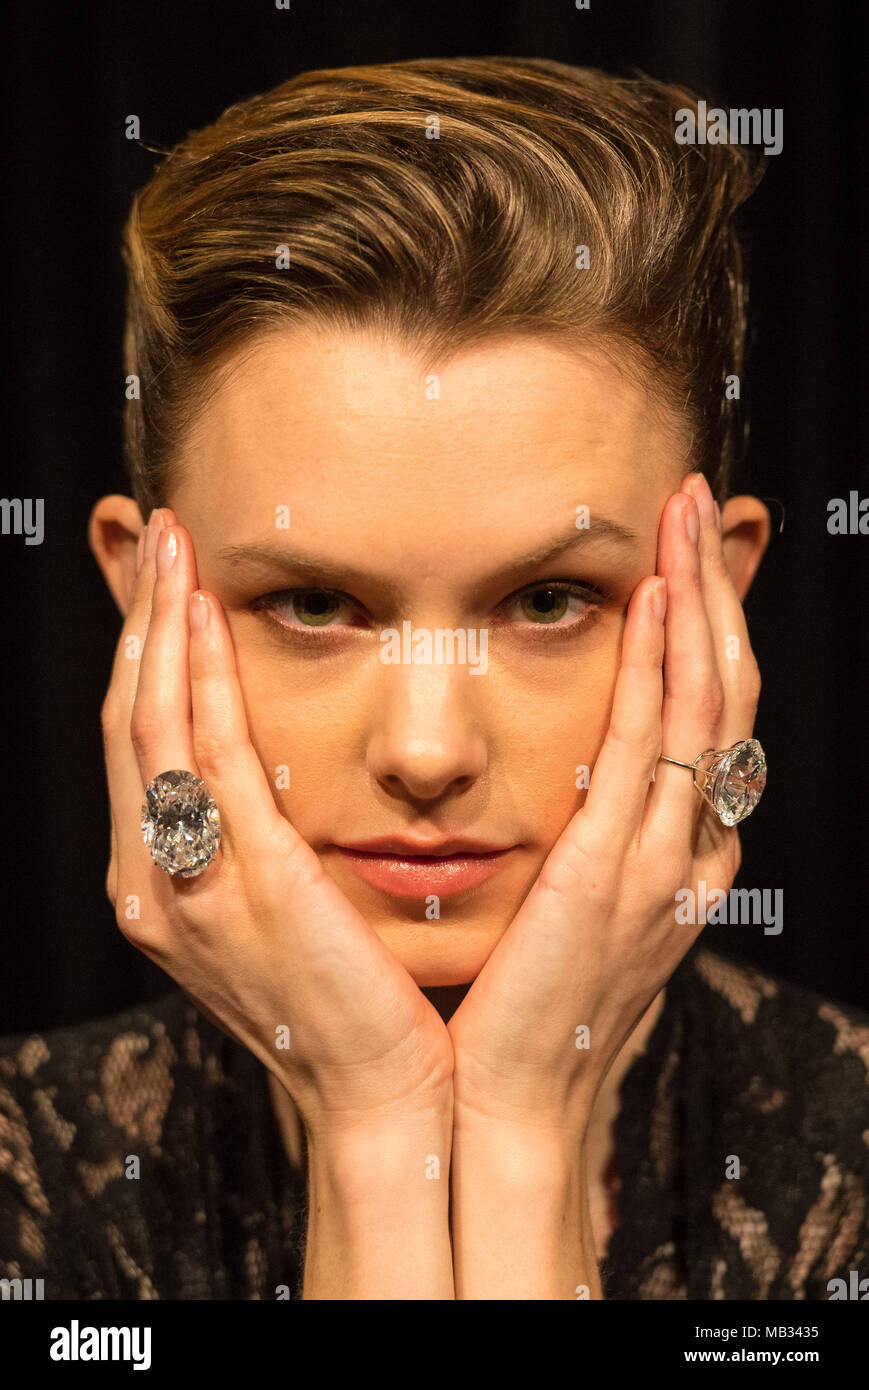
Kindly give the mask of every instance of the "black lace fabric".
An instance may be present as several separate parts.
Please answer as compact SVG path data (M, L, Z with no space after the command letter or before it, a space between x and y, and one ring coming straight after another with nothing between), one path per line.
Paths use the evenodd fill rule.
M300 1298L307 1206L304 1177L286 1158L263 1064L204 1019L181 992L148 1005L84 1025L0 1039L0 1279L43 1279L45 1299L204 1300ZM667 985L666 1002L644 1053L635 1060L623 1083L614 1164L618 1217L602 1267L604 1294L609 1300L813 1300L829 1298L828 1282L856 1270L869 1277L869 1016L701 948L697 942Z
M869 1268L869 1016L701 948L697 942L668 985L667 1002L648 1046L625 1077L617 1126L616 1161L620 1215L603 1268L605 1295L608 1299L771 1300L822 1300L830 1297L829 1280Z

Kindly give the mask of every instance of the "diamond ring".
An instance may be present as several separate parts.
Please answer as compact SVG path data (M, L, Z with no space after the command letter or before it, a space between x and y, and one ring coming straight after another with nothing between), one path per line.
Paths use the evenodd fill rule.
M194 877L202 873L215 857L220 841L220 815L219 810L204 781L187 770L170 770L155 777L145 789L145 800L142 806L141 830L154 862L172 876Z
M725 826L733 826L749 816L759 802L767 781L767 765L765 752L757 739L742 740L726 750L706 749L691 765L662 755L661 760L692 770L695 786Z

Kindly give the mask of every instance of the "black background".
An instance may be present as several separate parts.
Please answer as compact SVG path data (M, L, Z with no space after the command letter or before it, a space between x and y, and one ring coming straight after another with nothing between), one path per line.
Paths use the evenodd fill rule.
M269 0L102 0L82 6L15 0L9 5L3 138L5 410L2 496L45 498L45 541L40 547L0 535L2 594L1 1034L71 1023L158 996L173 984L122 938L105 894L109 826L99 716L121 621L86 543L86 518L100 494L128 491L121 463L123 277L118 242L132 192L146 181L156 157L125 138L125 117L140 115L143 142L165 148L236 101L310 68L411 58L503 54L538 56L683 82L717 105L784 108L784 143L740 221L751 275L752 336L746 376L751 442L731 489L780 500L785 514L745 607L765 686L756 730L768 753L771 779L761 807L742 829L743 865L737 884L784 891L784 931L767 937L759 925L706 927L710 947L869 1010L869 957L866 950L867 658L866 607L868 537L828 535L827 501L855 489L869 496L866 456L867 121L864 7L775 0L595 0L587 13L565 0L490 3L296 0L283 12Z

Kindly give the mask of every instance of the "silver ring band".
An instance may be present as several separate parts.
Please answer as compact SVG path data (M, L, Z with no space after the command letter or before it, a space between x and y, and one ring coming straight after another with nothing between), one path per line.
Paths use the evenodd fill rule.
M691 764L662 755L659 760L691 770L695 786L724 825L733 826L746 818L756 807L762 796L767 781L767 763L764 751L757 739L742 740L726 750L705 749Z

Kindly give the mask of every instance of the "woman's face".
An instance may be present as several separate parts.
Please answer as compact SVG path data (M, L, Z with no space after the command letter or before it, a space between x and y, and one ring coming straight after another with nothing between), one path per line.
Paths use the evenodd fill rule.
M655 572L657 530L662 507L690 467L683 444L668 429L655 400L599 353L577 354L539 338L507 337L463 351L431 377L400 345L363 334L309 328L273 331L236 356L188 435L168 504L194 539L201 587L217 594L232 630L251 734L281 809L317 853L323 865L421 987L467 983L477 975L529 890L551 847L584 798L582 767L592 769L607 728L626 607L640 578ZM385 836L429 849L458 838L503 854L481 858L402 863L401 845L354 855L347 848ZM463 634L438 646L437 629Z

